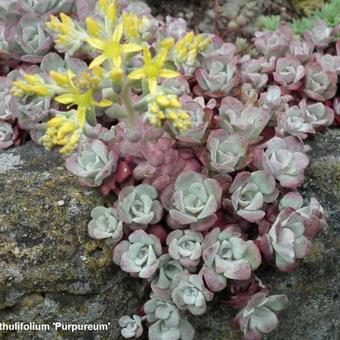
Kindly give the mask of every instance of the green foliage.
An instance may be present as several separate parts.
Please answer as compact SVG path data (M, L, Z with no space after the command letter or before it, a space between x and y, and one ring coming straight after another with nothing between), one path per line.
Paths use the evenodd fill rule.
M306 32L311 30L315 21L319 19L324 21L327 25L333 27L340 24L340 0L332 0L321 8L313 13L313 14L307 17L300 19L295 20L292 22L292 26L294 33L299 34Z
M324 4L324 0L314 0L310 1L302 0L293 1L294 7L304 12L307 16L300 19L295 19L290 23L295 34L299 35L305 32L312 30L315 21L319 19L324 21L327 25L333 27L340 24L340 0L333 0L328 3ZM279 15L275 15L271 16L261 16L258 20L258 25L261 30L268 31L275 31L279 27L281 19Z
M265 31L274 31L278 28L280 24L281 18L279 15L274 15L270 16L260 16L257 23L260 28Z

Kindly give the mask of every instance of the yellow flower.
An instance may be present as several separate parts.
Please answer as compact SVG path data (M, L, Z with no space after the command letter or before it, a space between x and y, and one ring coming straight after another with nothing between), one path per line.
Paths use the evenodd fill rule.
M192 66L196 60L198 52L199 52L207 48L210 42L210 38L205 36L202 34L195 36L193 32L188 33L176 43L174 50L175 57L181 62L186 63Z
M64 50L70 50L67 52L73 53L80 47L82 43L87 37L86 32L69 16L63 13L60 13L60 19L52 15L50 17L50 21L45 24L47 28L53 31L57 34L55 41L57 48Z
M117 11L116 7L115 0L98 0L97 5L98 10L102 13L107 21L114 24L117 20Z
M148 107L148 111L146 117L152 126L161 127L163 121L168 120L172 124L174 128L181 132L184 132L191 127L191 122L189 114L180 109L180 104L177 97L175 95L171 95L159 94L154 97L152 101L149 102Z
M86 112L94 107L106 107L112 104L111 100L104 99L97 103L93 97L93 92L100 84L100 76L102 76L104 71L102 68L97 66L92 71L92 75L86 72L84 72L77 77L75 75L71 70L66 73L67 74L53 71L50 72L50 76L56 83L64 89L64 93L56 97L55 96L55 101L70 107L76 105L77 107L77 117L78 123L81 128L84 126L86 118Z
M23 80L17 80L13 82L12 90L12 94L17 97L20 97L26 95L36 95L46 97L51 97L54 93L53 89L45 83L43 78L37 74L29 74L25 73L23 76Z
M132 53L140 51L142 47L136 44L127 43L123 44L121 42L123 34L123 24L121 23L117 25L111 37L104 39L93 37L86 39L87 43L92 47L97 50L102 51L102 54L95 58L91 63L89 67L92 68L102 64L105 60L109 60L114 67L118 69L121 69L123 57L126 54Z
M139 31L143 24L143 21L147 20L146 19L146 18L139 19L137 15L131 12L124 12L122 15L122 20L125 34L128 39L128 40L133 41L137 40L139 37Z
M156 92L157 86L157 80L159 77L166 78L172 78L177 77L181 74L173 70L164 68L164 64L166 60L168 53L169 49L166 47L161 47L157 55L153 59L149 49L146 45L143 50L144 62L144 66L133 71L127 77L132 80L138 80L144 78L148 79L148 84L150 93L153 94Z
M74 117L68 118L62 115L58 115L47 122L47 129L45 135L41 139L42 142L47 149L50 149L54 146L62 146L59 152L63 154L67 154L71 152L75 148L79 141L81 134L81 130L77 123L73 118Z

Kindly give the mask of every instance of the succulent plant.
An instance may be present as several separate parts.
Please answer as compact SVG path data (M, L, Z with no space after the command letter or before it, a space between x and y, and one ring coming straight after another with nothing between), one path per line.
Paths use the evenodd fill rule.
M298 59L294 57L284 57L277 60L275 72L273 74L274 80L279 84L285 87L290 90L297 90L301 87L302 83L301 81L305 74L305 70Z
M313 42L317 48L326 48L333 38L332 37L332 28L328 26L325 22L321 20L317 20L314 24L312 29L310 33L311 38Z
M202 251L202 245L203 237L201 233L189 230L175 230L170 233L167 237L166 242L168 246L169 255L174 259L178 261L182 266L191 270L195 268L199 263L201 259Z
M10 90L12 83L10 79L6 77L0 77L0 120L4 120L3 121L12 119L13 117L13 113L10 108L10 104L12 97Z
M279 181L281 186L289 188L295 188L303 182L305 169L309 163L309 158L305 155L303 143L297 138L293 136L289 136L285 138L275 137L266 143L267 147L266 152L263 152L262 157L262 164L264 169L273 175L273 177Z
M151 185L160 192L166 187L174 182L179 174L185 171L193 170L194 171L201 171L201 165L196 159L192 151L183 149L175 149L172 140L169 136L162 136L157 142L147 145L144 142L143 151L143 155L137 163L137 165L133 171L134 177L138 180L143 180L143 183Z
M305 67L306 72L304 93L310 98L317 101L324 101L333 97L334 97L337 89L337 77L334 72L330 71L323 70L321 65L316 62L309 62Z
M228 95L231 91L231 90L239 84L239 77L236 65L224 57L223 58L217 57L211 57L206 60L206 65L202 68L196 70L195 75L198 83L202 90L207 92L213 95L217 94Z
M170 299L171 295L171 290L173 282L174 277L179 273L183 271L184 269L180 262L173 258L168 254L163 254L159 259L159 269L158 273L151 283L151 287L153 292L157 297L165 299Z
M285 112L279 112L277 116L277 127L275 128L276 132L279 136L286 136L290 135L295 136L301 139L305 139L308 135L307 134L311 134L316 133L312 125L306 121L305 111L301 109L302 108L296 105L290 107L286 106Z
M289 47L289 51L291 55L295 57L302 63L304 63L308 61L311 57L315 46L309 34L304 32L303 36L303 40L301 39L294 39L290 42Z
M150 224L156 224L161 220L163 213L163 207L157 199L157 191L153 186L145 184L141 184L135 187L129 186L120 191L116 205L117 207L120 219L125 223L129 224L132 229L137 228L146 228Z
M278 319L276 313L282 311L288 303L288 298L284 295L277 295L267 296L267 292L258 292L252 296L245 307L239 312L235 318L235 322L243 332L246 340L260 339L262 334L268 334L274 329L275 329L278 323Z
M149 279L154 275L159 266L159 258L162 254L162 250L160 242L156 236L145 233L143 230L137 230L129 235L128 240L125 240L118 243L114 249L113 258L114 262L121 267L121 269L133 275L142 278Z
M121 239L123 235L123 223L119 219L117 210L113 208L106 208L102 206L97 206L92 210L91 215L92 218L88 225L88 230L90 237L99 240L103 239L107 239L114 244L118 243Z
M111 175L116 169L118 157L114 151L109 150L105 144L99 140L93 140L91 141L86 141L79 146L78 152L72 155L66 160L65 165L67 169L78 177L81 184L92 187L97 187L101 185L104 179Z
M164 208L170 212L167 220L169 225L175 229L182 229L186 226L190 226L191 229L195 231L200 231L205 230L214 224L217 218L215 214L219 207L221 202L222 189L216 180L209 178L205 178L199 173L189 171L181 174L177 179L174 185L167 188L162 194L161 198Z
M222 100L221 105L219 109L219 115L216 119L218 123L219 127L225 130L230 134L237 133L241 136L246 138L250 142L256 141L258 137L268 122L270 117L268 110L255 107L251 106L246 106L240 101L233 97L224 97Z
M125 315L119 319L119 325L122 329L121 330L121 335L125 338L133 338L133 337L137 338L141 336L143 332L142 320L140 316L136 315L133 315L132 317Z
M16 126L12 126L11 124L4 121L0 120L0 150L8 148L13 145L18 137L19 132Z
M261 93L259 101L260 107L263 107L264 109L269 111L272 116L276 116L278 112L281 112L285 110L285 104L287 104L293 97L290 95L283 95L281 88L278 86L274 85L268 87L266 92Z
M176 139L179 140L182 145L189 146L203 143L210 121L211 115L201 106L199 100L200 96L194 100L190 97L183 97L181 101L182 103L182 108L185 112L189 114L191 125L189 129L184 132L179 131L173 127L172 130L176 135Z
M187 32L187 25L186 21L182 18L176 18L168 16L165 19L165 24L163 28L163 32L162 32L164 36L168 36L172 37L177 40L178 40L184 36Z
M188 81L183 77L176 77L178 78L164 79L161 85L164 91L164 92L175 95L179 97L190 94L190 89Z
M73 6L74 6L74 1L72 0L24 0L20 3L24 10L31 11L39 15L44 15L51 14L59 12L69 12L71 11Z
M289 46L289 44L292 38L292 33L291 29L287 26L280 26L276 31L272 32L256 32L255 35L256 38L254 43L256 48L258 52L262 53L264 56L269 57L273 56L278 57L283 57L285 54Z
M261 256L259 250L253 241L244 241L239 230L232 226L222 230L219 228L215 228L206 235L203 244L203 256L205 267L203 270L204 279L209 289L216 292L225 288L227 284L227 279L240 280L247 280L250 278L252 271L258 268L261 262Z
M145 303L144 308L146 314L147 320L151 324L148 335L150 340L192 340L194 336L194 330L191 324L185 319L181 316L177 308L174 304L167 300L160 299L156 297L152 296L150 300Z
M320 102L314 103L308 103L304 98L299 104L300 108L303 113L305 117L305 122L309 124L314 128L317 128L321 126L328 126L332 124L334 119L334 112L331 108Z
M316 54L316 59L323 69L327 71L333 72L338 75L340 74L340 56L334 56L329 54L325 54L323 55L319 53L320 54Z
M304 207L300 207L297 211L303 218L306 228L305 232L306 236L310 239L314 237L319 231L327 226L326 215L325 211L316 198L312 197L309 205Z
M8 29L7 34L7 41L10 42L10 47L14 53L16 53L23 61L33 63L40 63L43 57L52 47L52 40L44 29L44 21L35 14L33 13L27 13L19 20L18 24Z
M260 170L261 171L247 172L242 172L237 174L229 190L232 194L231 199L234 209L239 216L250 222L254 222L258 221L264 217L265 213L262 209L264 204L273 202L278 196L279 192L275 184L275 180L272 175L267 172Z
M267 84L268 80L268 75L263 73L263 63L259 60L255 59L247 60L247 59L242 62L241 69L241 77L242 83L247 83L251 84L253 88L258 89L262 88Z
M304 236L305 228L303 217L299 212L292 208L286 208L280 212L267 235L262 236L261 243L261 249L266 257L275 257L275 265L282 271L289 271L295 268L297 264L296 261L304 257L307 253L310 247L310 241Z
M218 129L211 132L208 139L207 143L207 147L210 153L210 167L215 171L221 173L229 173L233 172L242 168L246 165L247 159L247 152L248 142L247 138L239 134L234 134L230 135L226 130Z
M182 310L189 310L192 314L196 315L200 315L205 313L206 309L206 302L213 300L213 293L206 288L203 281L202 275L192 274L185 272L181 272L175 276L173 282L172 299L178 308Z

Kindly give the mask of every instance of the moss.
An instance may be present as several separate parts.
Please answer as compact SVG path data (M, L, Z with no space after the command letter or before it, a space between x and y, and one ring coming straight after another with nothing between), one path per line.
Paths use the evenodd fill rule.
M322 198L326 198L328 200L334 200L335 202L340 200L340 158L332 156L323 157L318 160L313 162L310 167L307 171L307 175L309 179L309 184L320 194Z
M313 265L317 265L323 262L325 254L325 248L323 244L319 241L314 241L310 250L307 256L305 257L304 262L308 263L312 263Z

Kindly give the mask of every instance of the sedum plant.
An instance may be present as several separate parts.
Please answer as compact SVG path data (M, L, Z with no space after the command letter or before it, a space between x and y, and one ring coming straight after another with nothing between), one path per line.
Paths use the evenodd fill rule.
M111 242L117 243L120 241L123 235L123 223L119 219L117 210L113 208L106 208L102 206L97 206L92 210L91 215L92 219L88 225L88 231L90 236L95 239L99 240L104 239L109 239L113 241Z
M257 339L261 338L261 335L270 333L278 324L278 319L276 314L285 308L288 301L286 295L280 295L266 296L265 292L260 292L253 295L246 305L236 317L235 321L244 333L244 339Z
M244 241L240 232L238 229L231 226L223 230L219 228L215 228L208 233L205 238L203 244L203 258L205 266L203 270L205 280L209 288L213 291L219 291L223 289L227 286L227 279L242 280L248 280L250 277L253 270L257 269L261 262L261 256L259 251L253 241Z
M148 334L150 340L167 339L171 339L178 340L183 339L192 340L194 336L194 330L191 324L185 319L181 316L179 311L175 305L171 301L167 300L161 299L155 296L151 296L150 300L147 301L144 306L147 321L151 324Z
M123 270L134 275L136 275L142 278L151 278L156 271L159 265L159 259L162 250L159 240L156 236L147 234L142 230L137 230L130 234L128 239L121 242L115 247L113 259L116 264L120 265Z
M325 211L314 197L307 206L296 190L302 184L309 161L306 142L311 135L340 122L338 91L340 68L339 22L335 15L339 0L333 0L309 19L290 25L275 17L263 23L264 31L256 32L252 46L244 39L228 42L213 34L197 34L188 30L185 20L168 17L163 21L153 17L149 8L142 2L123 0L46 0L0 1L0 150L32 139L49 150L57 146L65 159L65 167L77 177L81 185L97 188L110 204L94 207L88 226L88 235L99 242L106 242L113 252L113 262L134 278L145 279L152 292L149 300L131 316L122 316L118 321L123 338L141 337L147 327L150 340L192 340L196 332L185 316L204 314L215 292L227 293L229 305L240 309L233 324L243 331L245 339L256 340L271 332L278 324L277 313L285 307L288 298L280 295L268 296L268 290L257 276L258 268L265 262L281 271L293 271L308 253L314 236L327 225ZM234 18L228 27L239 25ZM215 301L219 301L220 294L215 294Z
M163 214L163 207L157 199L157 192L155 188L150 185L142 184L136 187L129 186L123 189L119 194L117 203L117 207L120 219L125 223L127 223L132 228L146 228L150 224L155 224L159 222Z
M176 260L184 267L189 269L193 269L198 266L201 259L202 253L202 247L203 237L201 233L189 230L175 230L170 233L167 237L166 242L169 248L169 254L172 258Z
M218 209L221 202L221 198L222 192L218 182L216 180L209 178L205 178L200 174L191 171L180 174L177 179L174 185L169 187L163 192L162 203L165 209L169 211L167 222L174 229L182 229L188 226L195 231L200 231L205 230L212 226L216 221L217 217L215 213Z
M178 274L177 273L173 281L172 299L178 308L182 310L189 310L192 314L196 315L200 315L205 313L206 309L206 302L213 300L213 293L206 288L201 275L194 274L190 274L186 272L182 272Z

